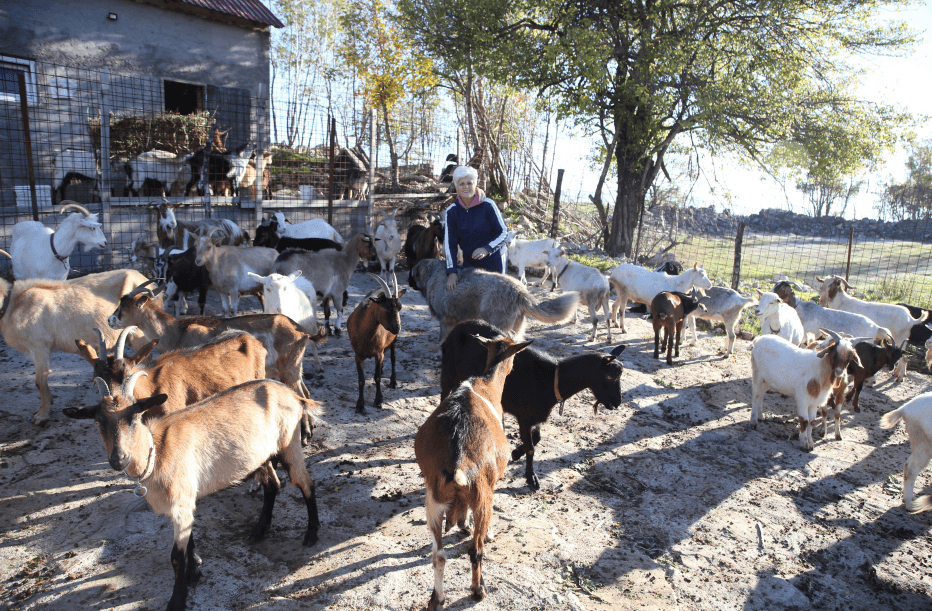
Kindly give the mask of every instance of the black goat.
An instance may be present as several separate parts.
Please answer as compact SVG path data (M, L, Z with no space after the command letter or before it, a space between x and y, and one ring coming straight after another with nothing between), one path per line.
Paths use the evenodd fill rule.
M206 153L204 149L200 149L185 159L191 168L191 178L186 185L184 191L186 196L192 195L192 189L197 189L197 195L203 196L203 191L200 186L202 168L205 167L205 155L207 155L206 164L208 176L208 184L229 181L228 175L232 169L232 165L227 154L214 151Z
M427 212L431 219L431 224L427 227L419 225L412 225L408 227L404 248L405 255L408 267L412 268L419 260L431 258L440 259L440 246L444 240L444 228L439 215Z
M932 330L926 325L916 325L911 328L910 334L908 339L908 343L917 347L924 348L926 341L932 338ZM932 311L902 303L897 304L906 307L910 312L911 316L918 319L922 316L923 312L930 312L928 320L932 320Z
M854 377L853 386L845 397L845 401L851 401L853 411L860 412L859 397L865 381L885 368L892 371L899 359L903 357L905 344L899 347L886 343L879 345L874 344L872 340L858 341L854 346L862 365L860 368L853 360L848 364L847 371ZM918 328L924 325L917 325Z
M609 354L590 352L557 360L545 352L534 349L526 349L516 355L512 371L506 379L502 401L504 411L513 415L518 420L521 443L512 453L512 460L517 460L526 455L526 482L533 491L539 489L540 484L533 467L535 448L540 440L540 427L548 418L554 406L560 403L561 413L563 402L584 389L590 389L596 397L596 407L601 403L612 410L621 404L621 376L624 368L615 358L625 349L621 344ZM464 380L485 373L488 351L474 336L495 339L505 334L493 325L479 321L468 321L456 325L442 344L441 379L441 401Z
M177 302L182 296L198 290L198 302L200 315L204 315L208 289L212 286L207 267L196 265L195 260L196 256L195 247L191 247L181 254L167 255L167 260L165 276L167 285L166 290L166 307L169 302ZM179 313L176 304L176 316Z
M342 245L332 240L321 238L304 238L278 237L277 233L278 223L274 218L256 227L256 237L252 245L273 248L280 253L290 249L300 249L315 252L330 248L342 251Z
M452 174L459 162L457 154L448 154L446 160L446 164L439 177L439 183L452 183Z

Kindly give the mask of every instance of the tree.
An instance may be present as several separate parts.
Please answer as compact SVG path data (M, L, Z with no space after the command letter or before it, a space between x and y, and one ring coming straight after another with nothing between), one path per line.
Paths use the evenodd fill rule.
M901 183L892 181L885 186L877 207L881 217L896 220L929 218L932 214L932 139L914 144L909 147L909 156L906 163L907 175L906 180Z
M414 137L408 138L406 150L402 150L396 139L399 130L393 123L393 116L399 104L410 97L417 99L429 96L435 84L435 79L429 58L418 50L413 43L396 24L384 0L365 0L349 5L347 11L342 14L341 21L346 37L340 53L343 58L358 74L362 83L363 93L368 103L380 111L383 127L391 158L392 185L398 187L398 160L408 152L415 141Z
M807 197L810 215L814 217L831 216L834 212L835 216L843 216L851 199L860 192L864 182L853 177L844 178L821 176L810 174L805 179L796 182L796 189Z
M897 129L907 118L891 108L858 100L852 93L855 80L851 57L873 53L897 53L913 40L903 25L883 25L878 13L892 1L874 0L737 0L631 0L546 0L513 8L501 30L516 26L526 36L510 46L512 61L508 66L520 83L551 96L561 113L595 129L604 118L605 142L615 141L615 167L618 186L607 250L614 254L632 255L635 232L649 187L664 169L664 157L673 143L683 136L714 153L734 152L746 161L764 165L771 149L786 144L804 147L816 167L837 167L843 174L859 163L876 161L895 141Z

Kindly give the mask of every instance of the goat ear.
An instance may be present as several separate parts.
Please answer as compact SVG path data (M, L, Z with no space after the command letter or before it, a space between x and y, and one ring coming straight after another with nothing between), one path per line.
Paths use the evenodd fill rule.
M755 289L759 296L759 297L763 295L763 292L759 289Z
M408 290L406 286L405 288L401 289L396 296L399 299L405 295Z
M693 269L698 271L699 262L694 262L694 267Z
M78 354L81 356L93 366L97 364L98 356L96 350L88 344L82 340L76 338L75 343L78 349Z
M132 367L142 362L148 358L159 341L159 337L151 341L138 350L133 356L124 358Z
M149 409L162 405L168 398L167 394L162 393L141 400L136 403L137 409L137 413L141 414L143 412Z
M68 417L74 419L91 419L95 418L96 413L99 408L98 404L93 406L81 407L68 407L63 410L63 414Z
M289 279L293 282L299 277L302 275L302 270L299 269L289 275Z
M620 344L622 345L617 346L610 351L611 356L616 358L622 354L626 348L626 345Z

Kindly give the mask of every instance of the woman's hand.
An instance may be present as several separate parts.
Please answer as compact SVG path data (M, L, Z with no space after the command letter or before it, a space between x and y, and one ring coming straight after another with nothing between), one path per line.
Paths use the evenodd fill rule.
M456 273L448 273L448 279L446 285L447 290L453 291L457 287L458 277Z
M480 247L473 251L471 255L473 259L480 260L488 256L490 252L484 247Z

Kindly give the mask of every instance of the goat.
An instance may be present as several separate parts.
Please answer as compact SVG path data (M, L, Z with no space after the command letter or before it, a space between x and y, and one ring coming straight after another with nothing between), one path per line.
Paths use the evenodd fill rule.
M472 563L472 595L475 600L481 600L485 595L482 574L483 547L486 537L492 538L491 526L494 486L503 474L508 463L508 442L501 423L502 413L501 399L506 377L512 369L514 355L531 343L514 343L506 337L490 340L476 336L477 341L487 348L486 367L483 375L463 382L456 391L447 396L419 429L415 437L415 455L425 481L427 525L432 537L432 562L434 569L434 587L428 606L431 611L444 604L443 575L446 558L442 541L443 518L446 513L447 531L454 522L463 527L469 510L473 511L474 535L468 552Z
M418 262L410 272L408 281L410 286L424 295L432 314L440 322L440 338L441 344L455 324L472 319L484 320L519 339L523 337L527 316L549 324L567 321L575 312L580 297L575 293L568 292L554 299L539 302L518 280L505 275L473 268L461 270L456 288L452 292L446 288L446 267L444 262L436 259L425 259Z
M257 167L255 159L251 159L246 165L245 172L238 189L252 189L252 199L256 201L257 189L256 185L257 179ZM267 151L263 155L264 162L263 167L262 190L263 188L264 199L271 200L272 196L270 188L271 180L271 161L273 157L273 153Z
M899 360L904 357L905 339L903 344L898 347L886 342L878 346L874 344L871 337L864 341L852 341L859 356L860 364L849 363L848 371L853 377L853 385L844 400L851 401L853 411L860 412L859 399L862 389L866 381L885 368L892 371Z
M269 274L278 255L274 249L259 247L240 248L220 245L220 240L214 241L211 236L217 230L212 230L209 234L200 236L196 245L195 265L202 265L207 269L215 289L220 293L223 310L228 317L237 315L240 293L252 292L262 287L248 276L250 272L261 276Z
M312 283L302 276L299 270L287 276L273 273L267 276L261 276L250 273L263 286L264 304L264 312L284 315L290 318L308 333L316 333L318 328L317 323L316 292ZM316 343L312 341L311 345L314 357L315 367L318 372L322 371Z
M80 340L75 340L80 355L94 367L94 377L102 379L112 392L118 392L124 382L137 371L145 371L147 376L137 380L136 390L142 395L166 394L168 398L165 404L147 411L146 418L159 417L170 411L176 411L238 384L266 377L266 363L267 352L259 340L244 331L227 331L199 347L176 350L164 353L150 365L142 368L138 367L151 353L159 339L152 340L132 356L124 356L124 350L127 334L139 330L132 326L123 328L112 350L108 350L101 329L95 329L99 336L99 347L96 351L92 345Z
M177 318L165 312L156 298L162 287L155 292L146 287L153 281L147 282L119 298L116 308L107 320L107 324L114 329L130 326L138 327L148 339L160 338L160 350L168 351L198 346L229 330L241 330L249 333L259 340L267 350L266 369L268 376L279 379L301 396L310 397L309 393L303 381L303 359L308 343L323 341L327 334L321 327L314 336L305 333L297 323L285 316L276 314L258 314L224 318L201 316ZM305 439L309 438L309 427L304 427Z
M757 305L757 300L750 297L745 297L730 288L718 287L712 287L706 290L706 294L700 298L700 304L704 306L704 310L697 309L687 316L692 336L689 346L697 344L696 327L696 318L723 321L727 335L726 350L726 355L731 355L734 350L734 344L738 329L738 324L744 309L752 305Z
M539 490L540 483L533 466L535 450L541 439L540 428L559 402L561 416L564 402L582 390L589 389L595 397L594 412L600 404L615 410L621 403L621 378L624 368L616 359L626 347L622 345L613 349L610 355L590 352L557 360L545 352L530 347L515 355L512 372L506 378L501 402L504 412L511 414L518 420L521 442L512 452L512 460L517 460L526 455L525 481L532 490ZM485 371L487 351L474 337L478 336L491 339L505 335L497 327L481 321L469 321L457 324L443 342L440 374L441 400L445 399L460 383Z
M658 272L662 272L668 275L680 275L684 270L683 265L675 261L666 261L653 271ZM649 320L650 314L648 304L635 302L626 310L630 313L645 314Z
M168 303L175 303L175 317L187 312L187 306L185 295L194 291L198 291L198 302L200 315L204 315L208 290L213 287L208 270L203 266L196 265L196 250L194 246L180 253L174 250L167 253L165 267L165 297Z
M135 197L139 197L139 192L146 180L157 182L161 192L157 195L165 195L172 192L172 184L184 182L186 154L177 155L168 151L155 150L144 152L128 161L128 177L126 189Z
M783 302L796 310L802 324L804 333L810 333L818 337L820 328L827 328L846 333L854 337L866 337L882 342L893 342L893 338L889 330L878 325L867 317L860 314L825 308L813 302L797 300L792 284L786 281L776 283L772 292L779 296Z
M330 332L330 308L328 302L332 303L336 311L335 334L340 336L345 302L344 295L352 274L360 260L369 260L374 253L371 237L360 232L348 241L343 251L324 250L317 252L310 252L298 250L288 250L277 257L272 268L272 272L287 275L299 270L313 284L323 303L326 329Z
M444 231L441 216L428 212L430 223L427 228L420 225L410 225L407 231L404 248L407 265L411 270L418 261L429 258L439 259L441 251L439 245L444 242Z
M525 240L518 238L514 232L510 232L506 238L508 257L508 263L516 267L518 272L518 279L527 286L525 267L540 267L544 269L543 276L537 286L542 286L551 272L551 266L548 261L550 252L559 249L559 243L555 240L548 238L536 240Z
M909 343L916 347L924 347L927 341L932 338L932 330L926 325L911 327L909 339ZM918 319L923 315L923 312L927 312L926 317L927 322L932 315L932 311L927 309L902 303L897 304L905 307L909 310L911 317Z
M79 211L69 215L54 230L37 221L22 221L13 225L11 246L13 274L15 279L41 278L63 280L67 278L70 270L69 257L79 242L89 248L106 248L106 242L101 223L97 221L98 213L92 213L76 202L70 200L62 202L61 214L73 209Z
M818 289L820 296L820 305L830 308L864 315L875 323L889 330L894 345L899 345L908 340L913 327L923 324L927 319L929 312L925 312L917 319L912 317L908 309L902 306L892 304L869 302L849 296L846 292L846 288L856 289L843 278L836 276L830 276L825 279L815 278L821 285ZM906 376L906 359L901 359L894 373L898 381L904 380Z
M254 185L255 179L255 163L250 158L255 155L255 147L250 145L237 153L232 153L228 155L231 167L226 176L231 186L231 191L233 196L238 196L242 184L246 177L249 163L252 161L253 165L252 182L250 186Z
M759 303L755 309L755 314L761 321L761 335L777 335L797 346L803 343L805 339L805 333L799 317L794 309L782 301L777 294L770 292L763 293L758 289Z
M163 248L172 245L185 250L194 244L188 244L191 235L192 241L205 232L215 230L219 231L223 237L221 244L234 246L249 245L249 236L237 224L228 219L204 219L192 221L181 221L177 219L175 212L176 206L170 203L167 199L163 199L161 204L149 206L156 209L158 214L157 231L159 243Z
M924 495L914 500L914 490L916 479L932 457L932 393L928 392L914 397L898 408L882 416L879 423L882 428L894 428L900 420L903 420L910 445L910 455L904 467L903 500L907 511L916 513L932 509L932 497Z
M679 351L682 330L685 318L695 310L704 310L705 306L700 303L700 296L695 287L690 294L675 292L661 292L652 300L651 311L654 333L654 358L658 359L660 348L660 330L664 330L663 348L666 352L666 364L673 366L671 353L675 352L675 356L679 358Z
M65 149L55 155L53 162L52 205L56 205L56 200L65 201L65 187L75 180L93 181L97 191L99 172L96 157L92 151Z
M564 249L558 247L552 250L544 251L548 258L546 265L548 269L552 269L554 274L554 289L557 285L557 278L562 279L561 287L566 291L574 291L578 293L580 305L586 305L588 309L593 331L588 341L595 342L598 322L596 312L601 305L604 314L607 332L607 344L612 342L610 301L611 289L607 278L598 270L580 263L568 260ZM578 312L574 310L574 325L578 319Z
M48 422L53 401L48 382L50 371L50 356L52 351L78 353L73 343L76 338L94 342L94 327L105 328L108 314L119 301L121 295L146 281L145 277L135 270L117 270L86 276L68 281L39 279L17 281L12 284L0 278L0 330L6 343L12 348L30 356L35 366L35 383L40 395L40 406L31 420L34 425L43 426ZM116 332L108 330L106 334L108 342L117 339ZM135 345L141 345L141 341L134 338Z
M191 177L184 187L184 195L189 196L196 191L197 195L201 196L205 195L200 184L203 170L207 170L208 186L228 181L227 177L232 169L231 154L205 149L198 150L185 158L185 162L191 167Z
M308 526L302 543L307 546L317 543L320 524L318 516L315 486L306 469L300 443L299 429L303 415L319 404L300 397L280 383L269 380L252 381L233 387L184 409L156 418L145 418L146 414L166 401L168 395L160 394L136 400L134 387L138 378L147 374L141 371L128 378L118 394L112 394L102 379L95 379L102 397L99 405L67 409L65 414L74 419L93 419L97 423L111 467L137 480L137 492L144 496L154 512L171 518L174 529L174 545L170 555L176 579L168 610L185 609L188 584L197 581L201 574L192 531L196 500L262 472L268 481L264 506L250 538L258 539L270 528L274 499L280 484L274 470L266 467L272 457L279 459L287 466L291 482L302 491L308 514Z
M383 400L381 385L384 355L385 351L389 349L391 365L391 374L388 388L396 389L395 351L396 341L401 329L400 313L402 306L400 299L405 294L407 289L398 290L397 279L394 279L395 293L381 277L371 275L383 286L368 293L347 318L347 333L354 352L358 380L359 394L355 411L360 414L364 412L365 405L364 396L365 378L363 366L366 359L371 358L375 360L374 382L376 391L373 407L381 408Z
M675 292L686 292L692 288L707 289L712 286L705 270L699 267L698 262L692 268L688 268L681 275L668 275L662 272L654 272L633 264L621 264L612 271L609 281L616 293L612 316L613 322L621 328L622 333L626 333L624 322L626 303L630 300L649 305L655 296L662 291ZM621 309L620 322L618 314Z
M858 355L851 343L831 330L824 330L829 337L815 347L815 351L797 347L782 337L774 335L759 336L754 342L752 348L752 406L750 426L755 429L762 412L763 399L767 390L773 390L795 398L800 431L799 435L801 447L805 452L814 449L812 431L818 411L826 402L838 378L844 376L849 363L854 362L861 365Z
M344 241L341 235L331 226L321 218L315 218L295 224L288 223L282 213L271 209L266 209L272 215L277 226L276 231L280 239L284 237L295 238L322 238L334 241L343 246Z
M926 365L928 370L932 371L932 337L929 341L928 339L925 344L925 351L926 349L925 357Z
M384 216L383 220L372 233L373 237L373 243L380 266L380 272L387 282L389 271L395 280L395 261L401 249L401 242L395 218L398 208L394 209L390 218L382 211L378 211ZM394 291L398 289L396 284Z
M278 232L278 223L275 217L271 216L263 221L256 229L256 236L253 242L254 246L262 246L276 249L280 253L286 250L295 248L315 252L326 249L334 249L342 252L343 244L324 238L307 238L279 237Z

